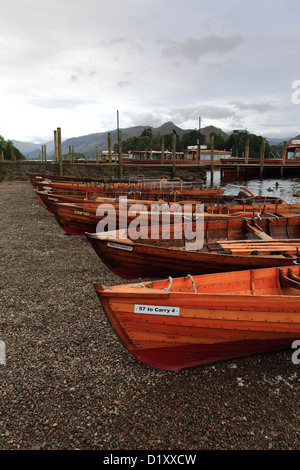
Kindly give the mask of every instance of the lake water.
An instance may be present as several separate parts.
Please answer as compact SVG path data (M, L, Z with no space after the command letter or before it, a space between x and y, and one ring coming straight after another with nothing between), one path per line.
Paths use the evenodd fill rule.
M207 173L207 182L206 186L209 188L217 188L221 187L225 189L225 194L232 195L238 194L241 186L248 188L253 193L258 196L273 196L282 198L287 203L300 203L300 197L293 196L293 194L298 193L300 194L300 178L282 178L259 179L237 180L235 179L223 181L221 180L219 171L215 171L213 182L211 180L210 172Z

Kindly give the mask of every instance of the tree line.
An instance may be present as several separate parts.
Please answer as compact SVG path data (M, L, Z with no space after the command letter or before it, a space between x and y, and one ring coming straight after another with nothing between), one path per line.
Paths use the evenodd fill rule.
M0 134L0 157L3 155L4 160L25 160L26 158L20 151L19 149L18 149L14 146L12 141L8 140L6 141Z
M214 133L214 150L222 150L231 151L234 157L241 157L245 156L245 151L247 139L249 139L249 158L259 158L262 146L263 137L243 131L235 130L227 137L220 133ZM127 153L134 150L139 151L161 150L162 135L153 135L152 128L145 128L142 134L138 137L131 137L122 141L122 153ZM181 152L186 151L188 147L198 145L200 135L201 145L206 145L209 150L211 147L210 137L208 140L205 135L197 130L193 130L182 135L176 135L176 151ZM164 135L164 146L165 150L172 151L172 138L173 134ZM270 145L268 141L265 141L265 158L269 158L274 147ZM118 146L116 143L113 151L118 152Z

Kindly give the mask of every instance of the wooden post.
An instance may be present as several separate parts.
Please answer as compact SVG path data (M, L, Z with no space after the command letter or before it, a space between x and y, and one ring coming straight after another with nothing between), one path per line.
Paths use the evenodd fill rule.
M96 161L98 164L99 160L98 152L98 148L96 145Z
M41 148L41 160L43 163L44 159L44 145L42 145Z
M16 161L16 157L13 150L13 145L11 141L9 145L10 149L11 161Z
M1 154L1 161L4 161L4 153L2 149Z
M199 116L199 140L198 151L197 162L198 166L200 164L201 156L201 116Z
M58 163L58 151L57 136L57 132L58 131L54 130L54 141L55 157L55 162Z
M281 177L283 176L285 164L286 164L286 153L287 143L288 142L284 141L283 146L282 160L281 171Z
M165 138L166 137L162 136L161 141L161 164L164 164L164 150Z
M111 133L108 133L108 150L109 164L113 163L112 162L112 158L111 145Z
M197 162L196 162L198 166L200 164L201 154L201 145L199 142L198 146L197 155ZM200 143L200 138L199 141Z
M261 146L260 159L260 177L264 176L263 175L264 158L265 154L265 139L263 139L262 142Z
M122 154L122 133L119 129L118 134L118 147L119 165L119 177L122 178L123 174Z
M75 156L74 155L74 144L72 147L72 163L74 163Z
M245 164L248 164L249 158L249 147L250 143L249 138L248 136L246 140L245 156Z
M285 140L283 143L283 149L282 160L282 164L285 165L286 163L286 155L287 143Z
M211 181L213 181L214 177L214 134L212 133L210 137L211 151Z
M59 172L59 176L63 176L63 167L62 156L61 139L61 128L57 128L57 146L58 156Z
M175 167L176 149L176 136L175 131L172 135L172 176L174 179L176 171Z

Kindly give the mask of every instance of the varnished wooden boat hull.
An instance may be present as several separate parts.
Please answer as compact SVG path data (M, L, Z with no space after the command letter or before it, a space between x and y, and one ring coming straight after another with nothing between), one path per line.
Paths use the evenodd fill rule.
M98 243L96 238L91 237L91 234L86 234L89 241L100 259L113 273L125 279L152 278L157 278L169 276L181 276L189 274L193 275L224 272L228 272L236 270L246 270L250 268L257 269L278 266L286 266L291 263L291 259L275 255L271 256L237 255L226 254L202 253L190 251L171 250L167 248L159 247L154 247L150 250L145 250L142 245L133 245L132 250L124 244L119 241L106 241L102 243ZM300 250L300 239L298 245Z
M300 290L299 265L283 268L277 268L217 274L173 279L172 285L166 280L110 287L102 287L99 283L95 284L96 291L111 325L125 348L136 358L145 364L159 369L176 370L239 357L291 348L292 342L300 337ZM294 281L288 276L296 276L299 281ZM288 279L288 284L283 280L281 274Z
M300 204L295 204L291 205L283 203L274 203L272 198L268 199L257 197L251 203L246 203L242 204L237 202L233 197L223 195L221 204L204 204L204 209L207 214L218 216L223 216L238 215L243 216L243 214L251 212L261 213L262 216L273 215L283 216L300 214ZM89 203L94 200L98 200L100 204L102 199L114 201L117 198L97 197L97 193L90 192L70 191L70 193L63 191L58 192L46 191L40 191L35 189L36 194L41 203L50 213L54 213L56 203L66 203L70 202L79 203ZM139 199L138 201L145 204L153 203L154 205L158 201L141 200ZM190 201L186 200L177 202L181 204L196 203L192 200ZM128 200L134 203L135 199L128 198Z
M83 235L87 232L93 233L97 231L98 225L105 215L97 215L97 208L102 205L108 204L110 208L113 208L115 216L112 216L111 223L117 222L113 225L117 230L121 227L126 227L138 217L139 224L144 225L149 225L151 221L151 211L144 211L137 214L130 215L130 212L124 210L124 204L108 198L98 202L86 201L83 203L55 203L54 208L54 214L58 223L63 230L70 235ZM142 201L142 204L138 204L140 201L126 200L126 206L129 210L133 203L135 210L143 209L141 207L147 207L147 201ZM163 224L164 216L161 214L157 218L157 223ZM178 217L174 213L170 213L170 218L166 220L174 221L174 217ZM215 218L216 216L208 216Z
M241 219L204 221L204 246L199 250L185 248L184 235L178 241L172 232L169 240L162 240L160 232L153 240L149 235L143 239L142 237L149 228L141 228L139 240L131 240L128 232L86 233L88 240L99 257L109 268L112 272L126 279L145 278L155 278L173 276L183 276L187 274L202 274L234 271L277 266L287 266L297 258L297 249L300 253L300 217L277 219L264 219L259 222L264 230L255 232L256 224L251 224ZM184 233L184 224L169 227L175 232Z
M55 193L46 191L40 191L35 188L35 193L37 197L41 203L44 208L51 213L54 214L55 210L55 205L58 203L76 202L79 203L89 202L91 199L96 198L96 194L92 193L88 195L84 192L74 191L67 194L64 192L59 192ZM101 199L107 199L105 198L98 198Z
M72 203L72 196L69 197L70 203L59 203L59 196L49 196L46 191L44 193L36 191L38 196L41 198L43 204L48 205L52 203L53 212L59 224L68 234L77 235L82 235L86 232L92 233L97 231L98 222L104 217L97 215L97 209L102 203L107 203L116 210L116 224L112 229L117 229L128 225L119 223L120 214L121 214L119 205L116 199L110 198L97 198L97 200L88 199ZM151 209L154 209L155 201L139 201L127 199L127 205L128 209L133 203L136 207L145 208L145 213L142 222L141 217L139 217L141 225L149 225L151 220ZM251 218L251 213L241 212L232 213L228 215L216 213L206 212L204 214L207 221L212 221L218 219L225 219L234 217L241 218ZM196 211L200 209L198 205L192 201L188 206L181 204L177 204L179 210L185 216L190 217L193 213L196 217ZM174 208L176 213L176 207L171 203L167 205L171 215L171 221L173 220ZM286 218L279 224L271 224L273 227L281 225L286 226L284 220L289 220ZM291 237L290 233L286 234L284 229L282 238ZM263 214L264 218L273 217L273 214ZM156 208L159 209L164 206L156 203ZM191 208L192 212L187 214L187 208ZM128 217L128 223L135 217ZM290 214L286 212L286 216L282 211L283 218ZM215 225L210 227L210 230L214 230ZM262 218L257 211L259 219ZM284 208L287 212L290 209ZM255 214L254 209L252 214ZM300 230L298 230L299 234L300 237Z
M36 183L36 189L40 191L62 192L63 190L67 194L71 192L78 191L81 193L92 193L96 196L113 198L125 195L130 198L138 200L151 200L155 201L162 199L168 202L184 201L188 200L214 202L224 193L224 189L202 189L203 181L187 182L178 182L172 180L163 184L144 181L138 182L113 182L109 181L95 184L96 183L56 182L45 182L41 181Z
M88 177L77 177L69 176L71 177L63 176L42 174L33 174L29 173L28 175L30 183L35 189L37 185L37 183L41 183L42 181L46 180L49 182L78 182L76 183L83 182L92 182L93 180L92 178Z

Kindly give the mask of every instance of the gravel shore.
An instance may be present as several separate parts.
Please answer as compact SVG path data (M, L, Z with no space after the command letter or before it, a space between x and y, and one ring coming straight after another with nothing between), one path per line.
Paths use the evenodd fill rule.
M6 361L0 365L0 450L188 450L299 450L300 423L299 418L299 366L292 363L292 350L223 362L178 372L167 372L148 368L131 356L119 341L106 318L95 292L93 282L98 281L105 285L113 285L127 282L113 274L103 265L84 237L67 236L55 221L54 217L40 205L30 182L0 182L0 260L0 341L6 344Z

